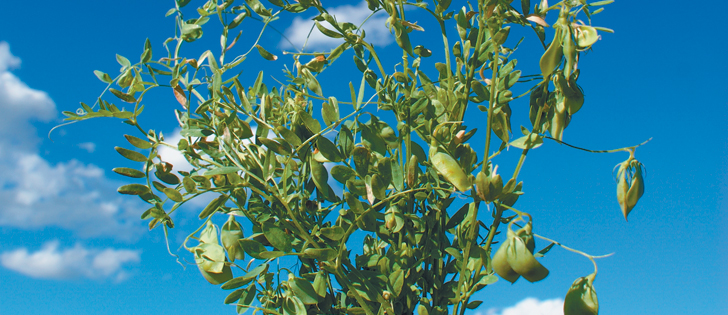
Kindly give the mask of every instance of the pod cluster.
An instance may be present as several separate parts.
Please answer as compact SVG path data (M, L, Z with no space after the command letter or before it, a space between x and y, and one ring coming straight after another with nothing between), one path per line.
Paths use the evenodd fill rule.
M521 229L515 232L509 226L506 239L501 245L493 257L492 261L492 265L495 272L504 279L512 283L522 276L530 282L534 282L542 280L549 274L549 270L536 260L533 254L535 247L535 243L532 232L532 224L530 221Z
M596 291L594 290L593 283L596 273L593 273L586 277L580 277L573 283L566 295L564 302L564 315L597 315L599 308Z
M631 156L629 159L617 165L618 169L617 176L617 198L626 221L628 215L642 196L644 193L644 180L642 172L643 164Z

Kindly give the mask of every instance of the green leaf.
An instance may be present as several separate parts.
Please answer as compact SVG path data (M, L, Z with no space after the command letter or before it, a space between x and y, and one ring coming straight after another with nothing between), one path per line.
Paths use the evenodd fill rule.
M295 296L299 298L303 303L308 305L317 304L319 299L319 296L314 288L311 283L307 280L295 277L290 273L288 283L291 289Z
M172 185L176 185L180 183L180 182L179 178L175 175L171 173L167 172L163 172L162 170L158 169L159 170L155 171L155 175L158 179L167 184Z
M246 253L250 256L257 259L266 259L261 257L261 253L269 251L260 243L256 241L248 239L240 239L239 242Z
M241 314L248 310L247 309L242 306L251 306L256 297L257 289L255 285L256 284L251 284L247 287L247 291L244 292L241 296L239 302L238 300L238 305L237 310L238 314Z
M142 178L146 177L145 173L135 169L128 168L122 167L118 167L120 168L116 168L112 169L112 171L118 174L129 177L136 178Z
M391 273L388 278L393 290L394 296L399 296L404 282L404 273L403 269L397 269L397 270Z
M311 248L307 248L303 253L304 257L315 259L322 261L330 261L336 258L337 254L336 250L329 248L321 249Z
M175 189L171 188L164 188L162 192L170 199L174 201L175 202L181 202L183 199L182 194L181 196L180 192Z
M320 153L328 160L332 162L340 162L342 159L341 155L335 144L325 137L322 136L317 138L317 145Z
M124 135L128 142L134 146L140 149L148 149L152 147L152 145L149 141L138 138L134 136L128 135Z
M482 303L484 301L471 301L473 302L469 302L466 307L468 309L475 309L479 307Z
M338 102L335 97L331 96L333 97L329 97L328 102L324 102L322 108L322 116L326 125L329 126L336 122L340 119L339 108Z
M129 60L123 56L116 54L116 59L119 64L123 67L130 67L131 65Z
M229 281L225 283L221 286L221 289L226 290L235 289L245 285L249 283L254 279L257 274L255 276L249 277L243 276L234 278ZM259 270L262 271L262 268ZM260 267L263 265L259 266Z
M148 186L140 184L130 184L119 187L117 190L119 193L129 195L140 195L151 192Z
M332 166L331 173L332 177L339 182L343 184L345 184L347 180L348 180L356 175L356 172L352 169L350 167L342 165L337 165L333 167Z
M287 255L286 254L286 253L282 251L268 251L260 253L260 257L263 259L273 259Z
M278 134L289 143L292 147L296 148L302 144L302 142L298 136L292 131L287 128L282 126L279 126L275 128L275 129Z
M445 226L445 230L449 230L449 229L453 228L462 222L468 212L469 208L469 204L464 204L447 222Z
M94 69L94 73L98 79L105 83L107 83L109 84L113 82L113 80L108 74L101 71L95 70Z
M229 197L228 195L222 194L216 198L211 201L202 211L199 215L199 218L202 219L206 218L212 214L219 208L225 204Z
M350 156L354 148L354 144L353 135L350 129L345 126L341 126L338 137L337 138L337 142L344 156Z
M115 150L124 157L133 161L140 162L145 162L147 161L147 157L142 154L138 152L123 148L119 147L115 147Z
M247 291L247 288L242 288L244 289L239 289L232 292L225 298L224 303L226 304L230 304L235 302L238 301L244 292ZM233 281L231 280L227 282L226 283L226 284L231 281Z
M132 103L136 103L137 101L136 99L133 95L127 94L113 88L109 88L109 91L124 102Z
M321 25L318 21L314 21L315 23L315 25L320 32L324 35L331 38L340 38L344 37L340 34Z
M148 63L152 58L152 53L151 44L149 40L149 38L147 38L144 46L145 47L140 59L142 63Z
M336 241L340 240L344 237L345 233L345 232L343 228L339 226L335 226L333 227L328 227L322 228L320 229L320 233L327 238Z
M357 147L352 150L352 155L357 173L362 177L366 176L368 174L369 168L370 152L367 148L361 147Z
M274 61L278 59L279 58L275 55L271 53L266 50L261 46L259 45L257 45L255 46L262 57L267 60Z
M543 257L543 256L552 249L555 244L556 243L551 243L543 249L539 251L535 254L534 253L534 257L539 258L539 257Z
M222 175L234 173L235 173L241 170L236 166L228 166L226 167L221 167L212 169L205 171L204 176L210 177L211 176L218 175Z
M543 143L543 137L533 133L533 136L529 135L526 135L510 142L509 145L520 149L534 149L540 147Z
M327 288L327 284L326 279L322 270L319 270L316 274L313 284L314 289L318 295L322 298L326 296Z
M318 120L314 118L308 113L304 111L299 111L298 114L301 120L301 121L304 125L310 132L314 134L318 134L321 130L321 126Z
M252 10L258 14L265 17L271 16L271 14L270 10L265 9L264 5L257 0L245 0L245 1Z
M284 155L286 156L291 154L290 150L290 146L288 149L279 143L274 140L262 137L259 137L258 140L259 141L269 149L274 152L280 155Z
M287 253L291 252L292 247L293 237L285 232L280 228L272 223L268 222L265 222L262 227L263 233L272 246L277 249Z
M371 187L373 196L380 200L382 200L386 199L386 192L387 186L382 179L383 178L379 174L375 174L371 176Z

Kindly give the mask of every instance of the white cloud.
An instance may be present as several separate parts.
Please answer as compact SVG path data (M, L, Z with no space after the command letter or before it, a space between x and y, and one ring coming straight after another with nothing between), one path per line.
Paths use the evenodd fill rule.
M51 163L38 154L37 145L41 140L32 124L33 121L49 121L56 118L55 104L46 93L29 87L8 70L20 66L20 59L11 54L8 43L0 42L0 113L0 167L0 225L28 229L54 226L73 231L82 236L108 236L119 239L131 239L137 237L143 229L138 216L144 210L139 208L140 201L135 202L116 193L116 188L122 184L108 180L100 168L74 160L58 163ZM88 143L80 146L93 149Z
M0 206L0 225L29 229L55 226L74 231L83 237L105 236L126 240L137 238L142 230L138 215L144 210L139 208L139 203L120 195L115 191L118 184L108 180L101 169L93 165L86 165L75 160L53 165L35 153L26 153L18 152L10 155L0 155L0 200L4 201Z
M0 42L0 72L4 72L8 69L16 68L20 66L21 60L17 57L12 55L9 48L9 44L6 42Z
M476 315L563 315L563 299L558 298L541 301L535 298L527 298L513 306L502 309L492 308L485 311L485 313L481 312L477 312Z
M140 251L117 249L88 249L80 245L65 249L59 249L58 241L52 241L47 243L39 250L35 252L29 252L27 248L22 248L0 254L0 263L6 268L34 278L45 279L68 279L79 278L124 280L129 274L122 268L127 264L140 262Z
M193 167L184 157L179 151L170 147L166 146L161 146L158 151L160 158L164 161L169 163L173 165L173 171L191 171ZM165 136L165 142L170 144L176 146L182 138L180 134L181 129L177 127L171 134L171 136Z
M88 152L88 153L92 153L95 152L96 146L96 144L91 142L83 142L85 143L81 143L77 144L78 147Z
M297 17L291 22L291 26L285 31L286 36L292 43L290 43L284 39L278 44L284 49L292 47L291 44L298 49L302 48L308 36L307 48L312 49L323 49L336 47L344 42L342 38L337 39L331 38L324 35L315 27L312 18L304 19ZM374 45L385 46L393 42L394 39L385 24L388 15L383 10L376 14L367 20L363 27L366 33L366 40ZM362 1L357 5L343 5L332 8L327 8L328 13L335 17L338 22L351 22L358 26L372 13L367 7L366 1ZM328 22L319 22L328 29L333 29ZM309 37L308 37L312 27L314 28Z

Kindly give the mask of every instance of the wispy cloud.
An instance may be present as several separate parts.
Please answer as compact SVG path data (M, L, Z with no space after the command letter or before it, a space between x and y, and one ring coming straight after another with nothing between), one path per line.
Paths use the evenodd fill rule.
M116 188L121 184L105 178L103 170L92 164L87 164L74 160L54 164L39 155L37 145L41 140L32 124L36 121L46 122L56 118L57 113L54 102L45 92L29 87L10 71L20 65L20 59L12 54L7 42L0 42L0 113L0 166L0 218L0 225L28 229L56 226L73 231L82 236L107 236L119 239L131 239L137 237L143 230L138 219L140 203L118 195ZM86 144L86 149L94 149Z
M286 37L291 41L281 40L280 47L286 49L292 48L301 49L306 44L307 50L316 49L324 49L336 47L344 42L342 38L337 39L331 38L326 36L315 27L312 17L305 19L297 17L292 21L291 26L285 31ZM387 17L386 12L381 11L369 18L363 27L366 33L366 40L374 45L385 46L393 42L394 39L385 24ZM338 22L349 22L359 25L372 13L367 7L366 1L362 1L357 5L342 5L326 9L330 14L335 17ZM328 22L319 22L324 26L330 29L333 29ZM313 26L313 30L309 38L309 33ZM308 42L305 42L308 36Z
M77 144L78 147L88 152L88 153L92 153L95 152L96 146L97 145L91 142L83 142L85 143L81 143Z
M78 278L101 279L111 279L115 281L122 281L128 277L128 272L123 267L131 263L140 263L140 251L121 249L89 249L80 245L60 250L58 241L47 242L39 251L31 252L26 248L21 248L0 254L0 264L6 268L31 277L41 279L71 279Z
M541 301L533 297L525 299L513 306L501 309L495 308L491 308L485 311L480 311L475 314L478 315L563 315L563 299L558 298Z

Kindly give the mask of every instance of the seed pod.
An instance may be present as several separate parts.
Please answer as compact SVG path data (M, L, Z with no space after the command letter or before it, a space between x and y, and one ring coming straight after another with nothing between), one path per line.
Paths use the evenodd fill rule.
M539 63L542 74L544 78L548 77L553 71L560 63L563 55L563 51L561 46L561 42L563 38L562 27L560 24L556 23L553 26L556 30L553 40L545 52L542 56Z
M407 175L407 183L409 187L414 187L416 183L418 167L417 162L418 164L417 156L412 154L408 162Z
M570 89L570 94L565 96L565 104L569 115L572 115L578 111L582 106L584 102L584 97L583 93L575 81L578 76L580 70L576 69L569 78L568 85Z
M233 215L230 215L226 223L222 226L221 233L221 238L223 246L228 253L228 257L232 260L243 260L245 257L244 251L238 241L243 238L243 234L242 227L235 219Z
M633 175L630 187L627 193L626 198L627 204L630 209L634 207L643 194L644 192L644 182L641 169L641 164L636 160L632 160L631 164L635 168L635 172ZM624 215L626 220L629 212L628 210Z
M564 301L564 315L597 315L599 308L597 295L593 287L593 282L596 274L590 274L589 276L578 278L572 285L566 295Z
M493 257L492 262L492 266L494 271L502 278L512 283L513 283L521 276L514 271L510 265L507 260L507 253L511 244L511 237L507 237L505 241L501 245L498 250ZM513 233L512 231L508 230L508 234Z
M464 192L470 189L472 184L468 177L454 158L443 152L436 152L431 158L432 165L445 179L456 187L459 191Z
M548 276L549 272L546 268L537 261L522 238L517 236L513 232L509 230L510 245L506 253L507 262L513 270L525 278L530 282L536 282L541 280Z
M599 36L595 28L585 25L581 25L576 28L576 32L575 37L576 43L580 49L587 49L592 45L598 40Z
M617 196L618 202L622 210L625 220L627 220L627 216L631 210L631 207L628 206L627 199L628 186L626 178L627 169L628 161L625 161L619 165L619 168L617 177L618 181L617 190Z
M491 201L497 199L503 191L503 182L502 177L498 174L496 174L497 166L491 173L489 177L488 184L488 192L485 196L485 200L489 200Z
M563 132L566 127L568 123L568 113L565 105L563 100L556 104L556 107L554 111L554 115L551 120L550 131L552 137L560 141L564 140L563 139Z
M477 176L476 174L475 184L478 196L482 200L489 202L486 198L487 197L489 188L488 183L488 176L483 172L478 172Z
M563 27L563 37L562 42L563 54L566 60L564 67L564 73L570 76L576 65L577 57L577 52L575 43L573 38L571 26L565 25Z
M644 181L642 173L642 164L631 156L627 161L619 164L619 169L617 175L618 184L617 189L617 198L623 213L625 220L638 201L644 193Z

